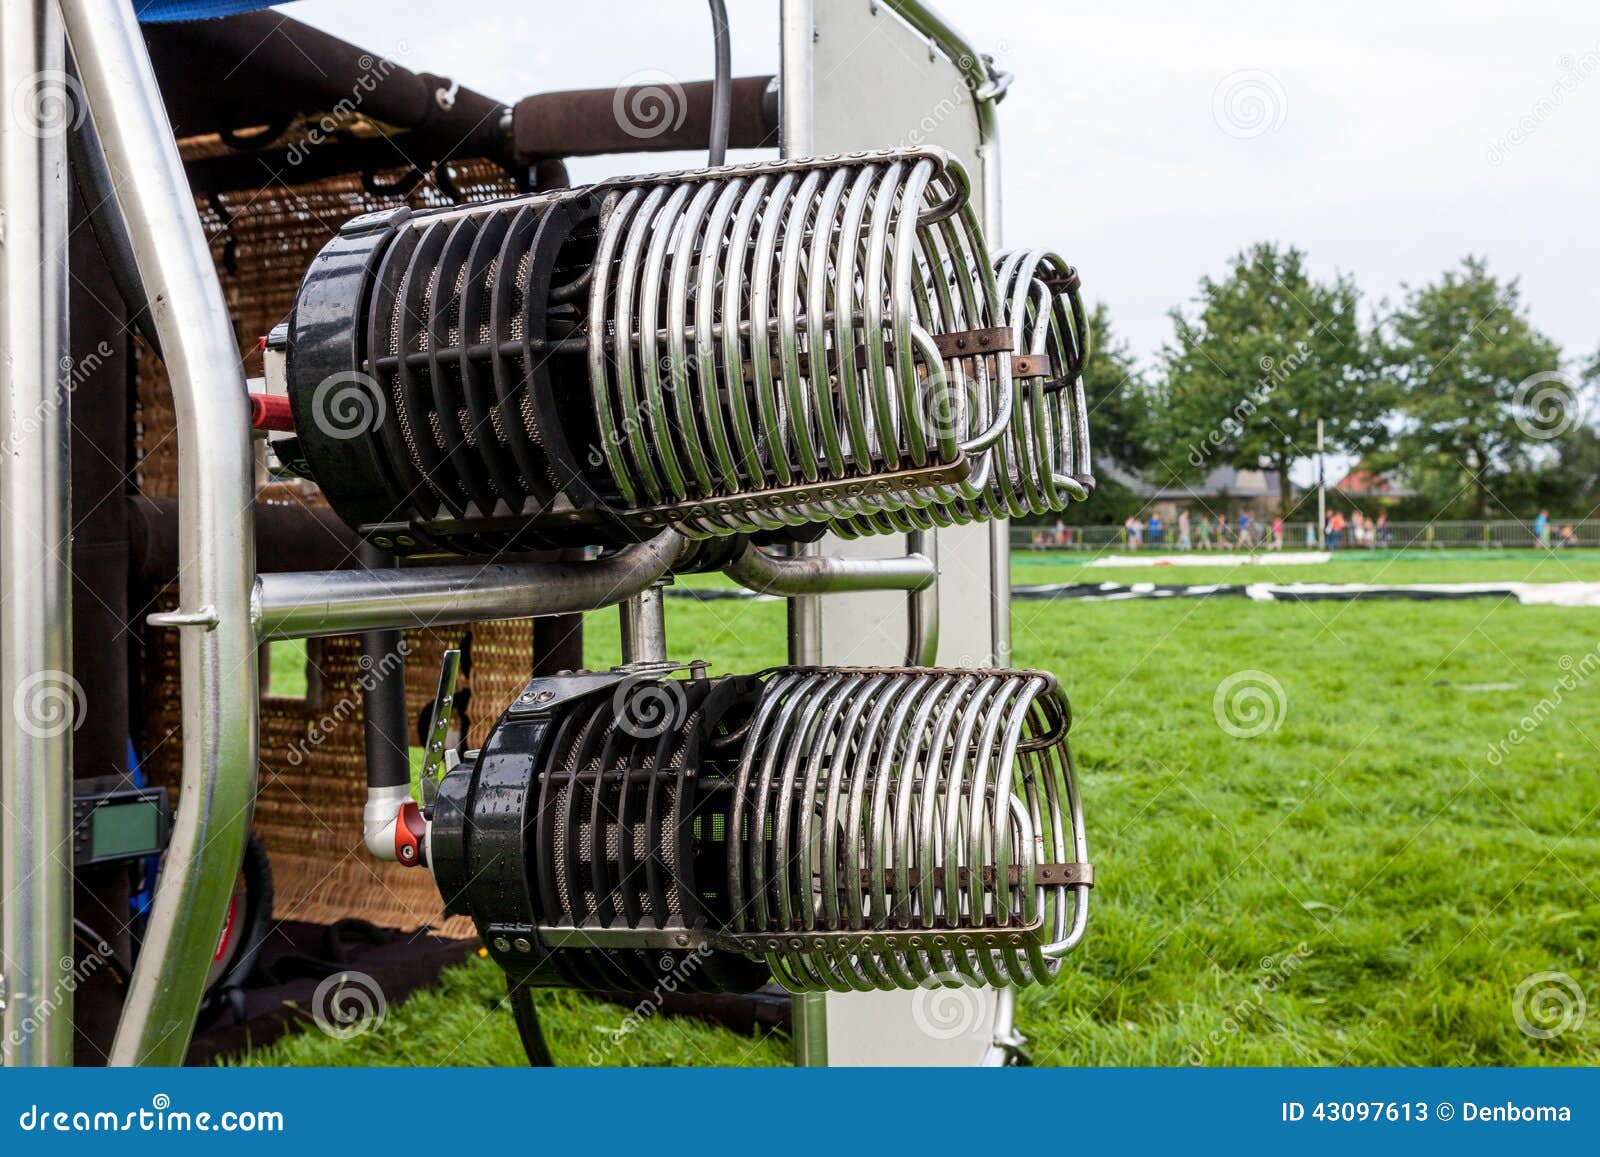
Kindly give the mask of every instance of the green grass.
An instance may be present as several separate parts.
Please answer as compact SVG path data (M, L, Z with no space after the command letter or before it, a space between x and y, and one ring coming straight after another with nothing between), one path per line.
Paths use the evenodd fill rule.
M1485 600L1443 603L1257 604L1231 599L1090 604L1019 602L1013 607L1016 662L1057 671L1074 705L1074 743L1098 877L1088 935L1052 987L1023 992L1018 1022L1044 1064L1593 1064L1600 1058L1600 1014L1547 1041L1520 1032L1511 1007L1519 983L1535 973L1564 972L1597 1002L1600 942L1600 674L1569 688L1600 641L1600 613ZM478 959L392 1011L381 1031L344 1043L311 1031L249 1055L253 1064L521 1063L496 969ZM689 1021L654 1017L608 1048L625 1012L570 993L540 995L557 1059L568 1064L767 1064L787 1059L783 1037L749 1038ZM1282 570L1287 581L1467 581L1600 579L1600 557L1504 552L1492 558L1374 556ZM669 619L674 654L715 657L719 670L751 669L782 659L782 604L674 601ZM1283 689L1278 727L1254 738L1232 738L1217 725L1212 699L1224 678L1259 671ZM1056 556L1021 555L1015 568L1019 582L1112 578L1114 571L1078 571ZM591 664L615 661L615 616L595 615L589 635ZM1528 714L1544 717L1525 741L1488 754ZM1197 573L1142 570L1134 579L1220 581Z
M445 971L438 984L389 1009L379 1028L340 1042L310 1028L228 1062L253 1066L504 1066L526 1064L510 1013L502 1006L507 986L502 971L488 959L479 958ZM539 993L538 1006L545 1035L557 1062L564 1065L717 1065L732 1066L781 1065L789 1059L787 1038L771 1033L749 1038L684 1017L632 1018L628 1009L567 991L550 990Z

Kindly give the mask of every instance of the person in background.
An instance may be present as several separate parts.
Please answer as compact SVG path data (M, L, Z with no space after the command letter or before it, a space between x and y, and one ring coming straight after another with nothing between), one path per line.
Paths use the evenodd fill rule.
M1126 548L1134 552L1139 549L1143 531L1143 525L1135 515L1129 515L1124 524L1125 542Z
M1329 549L1334 551L1341 549L1344 532L1346 528L1346 519L1341 511L1335 510L1328 519L1327 540Z
M1153 547L1160 546L1162 541L1162 524L1159 514L1153 512L1148 520L1147 531L1148 540Z
M1241 511L1238 522L1237 544L1242 548L1248 548L1251 544L1251 521L1248 512Z
M1188 509L1184 507L1179 512L1177 521L1178 529L1178 547L1180 551L1191 551L1191 522Z
M1351 513L1350 526L1352 545L1358 548L1365 544L1365 530L1364 517L1361 511L1355 510Z
M1284 524L1281 515L1274 517L1271 527L1272 533L1272 549L1276 551L1282 551L1284 543Z
M1317 534L1315 524L1307 522L1305 532L1305 545L1307 549L1314 549L1317 545Z
M1541 508L1533 523L1533 530L1538 545L1546 549L1550 548L1550 522L1547 508Z
M1219 513L1217 517L1216 528L1218 549L1227 549L1229 538L1228 524L1224 515Z
M1560 528L1555 546L1560 548L1572 547L1577 545L1577 540L1571 524L1563 524Z
M1387 548L1393 536L1388 524L1387 511L1380 511L1375 525L1377 545L1381 548Z
M1209 515L1203 514L1199 517L1198 528L1198 546L1200 550L1209 551L1213 549L1212 532L1212 523Z
M1066 541L1066 532L1064 522L1059 518L1055 524L1055 545L1060 546L1065 545Z

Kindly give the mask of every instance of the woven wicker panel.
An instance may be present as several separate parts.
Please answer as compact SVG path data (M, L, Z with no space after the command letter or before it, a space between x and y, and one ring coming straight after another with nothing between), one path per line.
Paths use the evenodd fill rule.
M365 793L363 716L358 642L353 636L323 640L308 648L311 691L305 699L265 693L261 700L260 787L253 827L272 859L277 918L326 922L354 915L380 925L408 929L431 925L452 936L472 937L470 920L443 918L441 900L428 874L373 860L362 842L361 815ZM341 223L357 214L399 205L401 198L368 193L356 175L293 187L281 185L206 198L197 205L229 305L247 374L261 374L258 339L287 314L305 267ZM142 722L145 768L153 782L176 788L182 769L176 631L146 631ZM527 680L532 654L531 625L525 621L473 627L473 725L469 737L475 745ZM141 342L137 361L136 478L141 492L154 498L177 496L177 461L171 394L161 364ZM432 697L444 647L462 645L462 628L407 632L407 701L413 723ZM486 161L453 164L454 183L465 201L510 196L517 190L499 169ZM265 501L319 502L314 486L274 482L258 495ZM404 201L418 208L450 203L431 183L423 183ZM142 613L176 606L176 588L167 588ZM185 141L186 157L214 151L215 141Z
M436 691L444 650L461 647L467 629L460 627L444 627L427 630L410 630L405 633L407 652L406 688L408 716L413 722L412 738L415 742L420 738L416 722L431 703Z
M467 736L467 748L481 747L495 721L530 679L533 648L532 622L528 620L476 623L472 628L472 655L470 723Z

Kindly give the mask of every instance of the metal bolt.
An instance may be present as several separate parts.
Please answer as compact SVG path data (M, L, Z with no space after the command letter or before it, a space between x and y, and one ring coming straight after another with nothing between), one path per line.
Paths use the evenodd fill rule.
M508 939L502 936L495 939L493 943L497 951L506 952L510 951L511 945Z
M518 952L526 954L531 951L531 944L529 940L520 936L514 942L514 946Z

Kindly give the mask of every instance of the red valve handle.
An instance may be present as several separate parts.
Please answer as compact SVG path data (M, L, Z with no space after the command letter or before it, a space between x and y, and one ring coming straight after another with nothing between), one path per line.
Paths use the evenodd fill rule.
M291 407L288 397L268 393L252 392L248 395L251 408L251 425L254 429L284 432L294 432L295 425Z
M423 843L426 833L426 823L418 806L414 801L406 801L400 809L395 827L395 847L397 861L406 866L419 866L423 860Z

